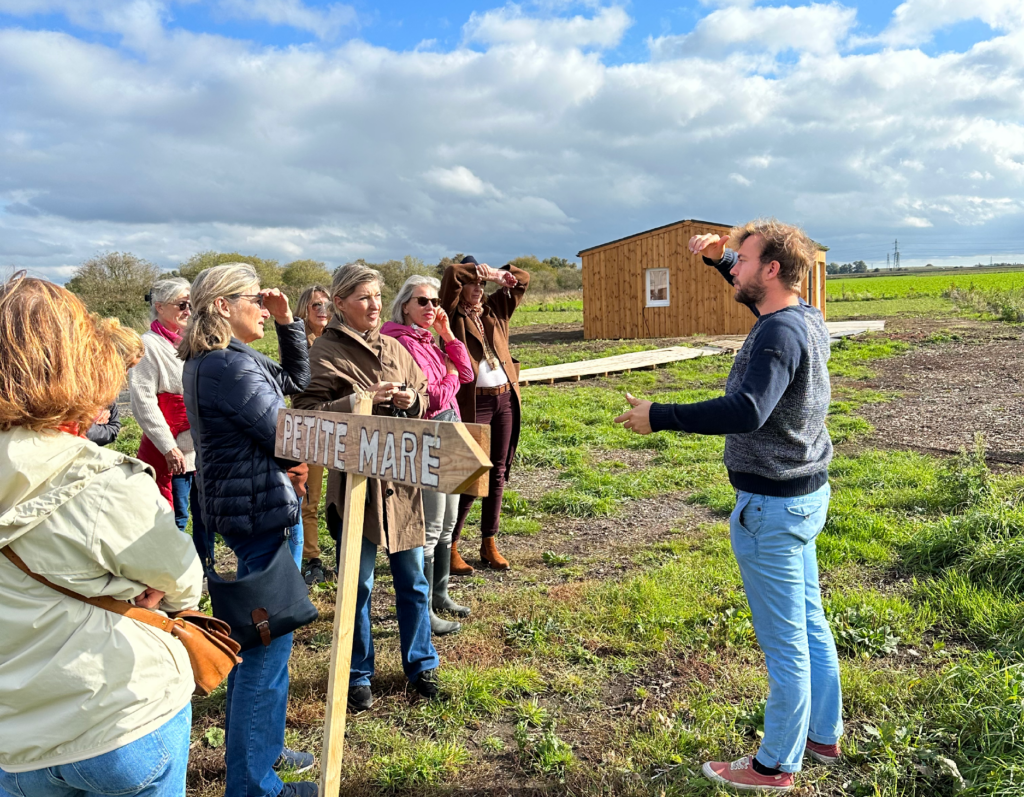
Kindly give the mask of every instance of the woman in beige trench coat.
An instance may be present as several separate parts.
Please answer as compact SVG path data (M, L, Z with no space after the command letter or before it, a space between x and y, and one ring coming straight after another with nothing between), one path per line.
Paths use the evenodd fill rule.
M311 377L308 389L292 401L297 409L351 412L356 387L373 393L373 414L382 415L402 414L419 419L428 408L427 380L411 356L396 339L380 335L381 274L365 265L351 262L337 270L330 290L336 314L309 350ZM423 570L424 522L420 489L369 478L364 523L348 702L350 711L366 710L373 702L369 679L374 675L374 651L370 625L370 602L378 544L387 551L394 582L403 668L414 690L425 698L438 695L436 671L440 661L431 640L428 601L428 586ZM331 470L327 479L327 524L333 538L339 540L344 507L345 474Z

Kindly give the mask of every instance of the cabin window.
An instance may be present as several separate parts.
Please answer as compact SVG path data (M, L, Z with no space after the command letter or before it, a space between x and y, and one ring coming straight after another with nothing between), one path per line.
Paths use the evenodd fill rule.
M669 285L669 269L660 268L662 269L646 269L646 292L647 296L646 307L656 307L669 306L670 302Z

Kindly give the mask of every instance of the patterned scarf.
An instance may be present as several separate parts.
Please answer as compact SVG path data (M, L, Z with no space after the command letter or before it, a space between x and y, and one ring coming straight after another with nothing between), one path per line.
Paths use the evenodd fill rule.
M478 330L483 343L484 355L484 359L492 370L497 370L500 366L499 361L487 336L481 319L483 308L481 301L471 305L464 301L460 301L459 308L463 314L473 322Z

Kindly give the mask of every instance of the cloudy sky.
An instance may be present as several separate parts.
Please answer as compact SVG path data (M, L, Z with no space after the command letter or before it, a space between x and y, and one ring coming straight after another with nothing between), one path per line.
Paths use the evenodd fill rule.
M687 217L734 223L765 214L800 223L840 261L862 259L882 265L896 238L905 264L1024 260L1024 7L1022 0L876 0L799 4L734 0L493 4L463 0L349 4L295 0L0 0L0 263L64 280L82 259L109 249L133 251L169 269L198 250L237 250L283 260L313 257L335 265L358 257L379 260L411 254L430 260L461 250L494 262L525 253L571 257L580 249Z

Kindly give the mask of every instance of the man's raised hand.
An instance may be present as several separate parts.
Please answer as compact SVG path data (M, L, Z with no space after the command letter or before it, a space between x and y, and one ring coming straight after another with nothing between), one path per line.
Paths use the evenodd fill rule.
M652 432L649 415L652 402L635 398L627 392L626 397L632 408L625 413L615 418L614 422L623 424L624 428L628 429L638 434L645 435Z
M693 236L688 243L688 247L691 252L695 254L699 254L713 261L719 261L723 258L725 249L730 238L711 233L706 234Z

